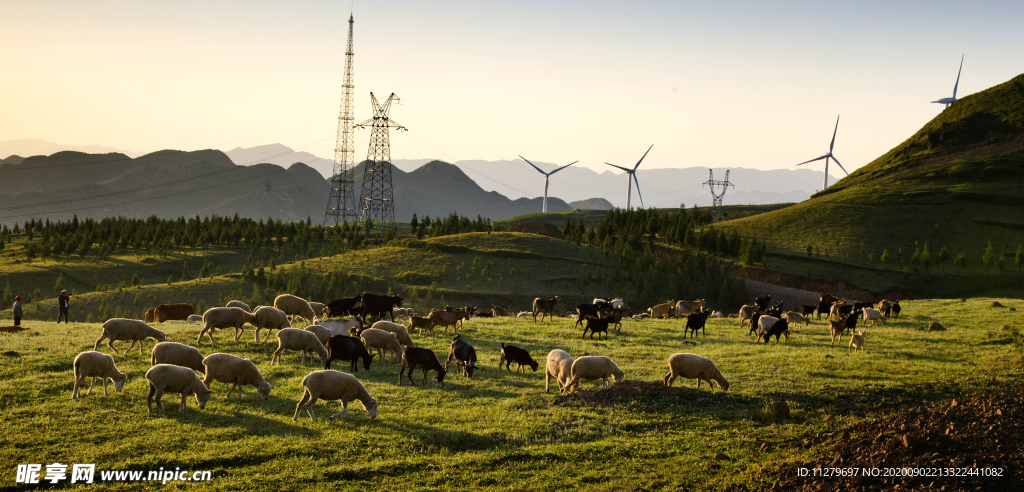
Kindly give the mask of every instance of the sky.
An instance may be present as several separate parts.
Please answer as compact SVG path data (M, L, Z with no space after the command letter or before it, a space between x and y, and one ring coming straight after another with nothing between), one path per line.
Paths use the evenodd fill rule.
M951 95L962 53L965 57L957 96L965 96L1005 81L1024 71L1024 1L933 2L729 2L371 1L64 1L36 0L0 2L0 67L0 141L31 137L69 145L100 145L141 153L165 149L229 149L277 143L328 158L333 156L350 8L355 17L355 120L370 118L369 92L382 99L392 92L402 98L390 116L409 130L390 135L393 159L496 160L525 157L531 161L609 169L603 162L632 166L652 143L644 168L695 167L788 168L826 152L839 115L835 154L851 173L904 140L943 109L930 101ZM368 129L356 132L356 160L367 155Z

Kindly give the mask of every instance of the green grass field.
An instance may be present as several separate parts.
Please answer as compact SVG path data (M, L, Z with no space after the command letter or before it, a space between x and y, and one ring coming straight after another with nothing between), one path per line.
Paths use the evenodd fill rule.
M16 351L21 357L0 356L0 462L10 474L18 463L96 463L98 469L157 469L162 466L214 471L211 483L168 483L169 489L373 489L628 490L745 490L771 486L778 467L821 451L778 446L836 430L850 422L949 396L982 391L995 381L1020 381L1020 334L1024 314L991 307L993 299L906 301L903 318L868 330L867 352L848 355L846 345L831 347L824 321L796 328L789 343L756 344L734 320L709 320L706 338L683 339L679 320L627 322L621 332L601 341L581 341L569 318L539 325L523 319L475 319L467 322L462 337L476 346L485 369L469 380L451 373L442 384L397 387L397 365L375 362L370 370L355 373L380 404L380 417L371 421L357 401L342 421L291 421L304 375L317 367L300 367L297 354L287 353L282 366L269 365L276 343L253 343L251 328L239 343L222 330L215 346L207 340L198 346L205 355L220 351L251 358L275 388L265 403L249 388L241 402L223 399L228 386L215 382L213 398L201 412L191 398L186 413L178 414L174 396L165 397L166 416L147 415L145 373L153 341L146 341L143 356L136 351L114 358L129 378L123 393L103 397L102 391L72 402L72 360L78 352L91 349L101 330L98 324L27 321L28 332L0 335L0 352ZM548 350L566 349L574 356L610 355L627 374L624 386L589 396L609 403L606 407L544 393L543 360ZM675 352L692 352L713 358L732 385L728 392L693 391L694 381L676 380L687 388L667 394L634 382L659 382L667 371L665 359ZM538 373L506 373L495 369L501 340L529 349L542 364ZM170 341L194 344L199 325L175 322L160 325ZM444 356L451 338L440 334L412 335L416 343ZM764 413L764 406L778 397L789 401L792 418L778 422ZM337 402L317 403L319 418L339 410ZM926 332L915 328L939 320L948 331ZM143 489L145 484L106 485L111 489ZM1020 300L998 299L1003 305L1024 308ZM774 452L756 451L765 442L776 444ZM581 388L588 395L600 382L587 382ZM728 458L712 461L714 453L723 453Z

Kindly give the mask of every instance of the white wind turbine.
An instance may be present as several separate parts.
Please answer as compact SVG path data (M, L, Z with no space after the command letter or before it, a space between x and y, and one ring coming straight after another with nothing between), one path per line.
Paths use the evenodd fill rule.
M529 164L539 172L545 176L544 196L543 200L542 211L543 213L547 213L547 203L548 191L549 177L553 174L574 164L579 161L574 161L574 162L558 168L550 172L546 173L539 168L531 162L520 155L519 157L525 161Z
M636 170L654 145L652 144L647 151L636 164L632 170L627 168L606 162L605 164L622 170L627 173L628 190L627 191L627 210L631 210L631 189L634 182L636 183L638 194L643 207L642 196L639 188L639 184L635 174Z
M849 174L833 154L833 149L838 126L839 116L837 116L837 121L833 136L828 153L820 157L797 164L797 166L824 159L825 161L825 169L823 186L822 191L828 187L828 169L829 159L834 160L839 167L848 175Z
M957 101L956 95L960 76L962 69L963 58L963 54L955 85L954 86L953 93L952 97L947 98L943 98L936 101L932 101L932 103L937 103L944 104L946 109L952 104Z

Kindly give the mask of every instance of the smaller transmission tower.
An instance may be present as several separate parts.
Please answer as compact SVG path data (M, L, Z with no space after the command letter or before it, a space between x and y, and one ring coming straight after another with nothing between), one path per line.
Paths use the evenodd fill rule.
M371 133L359 204L361 212L359 221L369 222L375 227L380 226L379 230L382 236L386 229L394 227L394 206L390 154L389 129L406 130L406 128L389 118L388 114L392 103L401 100L393 92L384 103L380 104L371 91L371 99L373 110L373 117L357 125L356 128L371 127Z
M712 211L711 212L713 217L722 215L723 209L723 198L729 186L735 186L729 182L729 170L726 171L725 180L723 181L716 181L713 176L713 170L709 169L709 180L702 184L709 186L713 199ZM720 193L716 193L715 189L716 185L721 187Z

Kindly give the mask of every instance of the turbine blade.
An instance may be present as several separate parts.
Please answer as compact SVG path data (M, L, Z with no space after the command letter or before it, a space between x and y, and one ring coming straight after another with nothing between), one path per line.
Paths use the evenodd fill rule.
M653 142L652 145L649 147L648 151L646 151L644 155L637 163L633 169L635 171L639 166L642 161L646 156L649 152L653 146Z
M962 55L962 61L961 59L960 69L958 70L958 74L956 82L954 87L953 96L955 100L958 86L959 78L961 74L964 55Z
M632 174L632 178L636 186L637 192L641 202L641 206L643 206L643 202L638 181L635 173L630 173Z
M846 175L850 175L849 174L841 164L835 157L834 155L830 155L831 159L843 170Z
M826 155L813 159L797 164L797 166L817 161L818 161L826 158L830 156L827 153Z
M579 161L574 161L574 162L558 168L550 172L549 175L551 175L574 164L578 162Z
M830 153L831 153L833 149L839 121L839 116L837 116L837 122L834 130L834 134L830 145Z
M605 164L622 170L628 173L632 173L632 170L629 169L624 167L612 164L605 162Z
M535 169L542 174L546 175L546 176L550 174L543 171L538 167L528 160L524 158L520 155L519 157L525 161L529 164Z

